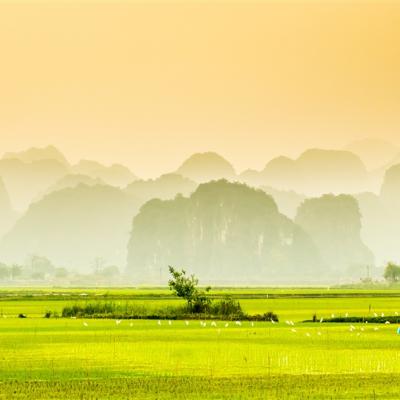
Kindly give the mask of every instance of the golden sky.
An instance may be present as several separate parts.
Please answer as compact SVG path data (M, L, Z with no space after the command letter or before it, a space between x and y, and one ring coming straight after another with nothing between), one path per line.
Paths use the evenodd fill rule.
M260 168L273 156L280 153L295 156L307 147L340 147L355 139L372 136L384 138L400 145L400 2L266 2L174 3L136 2L104 3L62 2L36 3L24 4L0 2L0 152L18 150L34 145L54 144L64 151L69 159L92 158L109 163L116 161L128 164L137 175L150 176L174 169L192 152L210 150L217 151L232 161L239 170L249 167Z

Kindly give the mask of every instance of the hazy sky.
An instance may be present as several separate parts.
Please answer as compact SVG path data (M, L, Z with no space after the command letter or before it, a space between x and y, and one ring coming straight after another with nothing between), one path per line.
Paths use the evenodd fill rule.
M185 157L196 151L215 150L230 159L239 170L248 167L261 168L274 155L282 153L294 156L308 146L339 147L354 139L371 136L384 138L400 145L400 3L318 2L221 3L217 4L128 2L117 4L65 3L17 5L0 1L0 152L18 150L31 146L56 145L73 161L83 157L108 162L118 161L129 165L136 174L147 176L176 168Z

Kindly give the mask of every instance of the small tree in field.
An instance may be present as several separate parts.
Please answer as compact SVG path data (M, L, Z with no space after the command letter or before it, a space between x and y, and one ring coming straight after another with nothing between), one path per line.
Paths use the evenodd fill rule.
M171 275L171 278L168 283L169 287L177 296L182 298L187 301L188 308L190 312L199 313L208 311L212 302L206 294L212 289L208 287L203 291L199 290L197 286L198 284L198 279L194 275L188 276L186 275L186 271L182 269L180 272L171 266L169 266L169 271Z
M395 283L399 281L400 279L400 266L397 265L391 262L389 262L386 267L384 273L384 279L391 283Z

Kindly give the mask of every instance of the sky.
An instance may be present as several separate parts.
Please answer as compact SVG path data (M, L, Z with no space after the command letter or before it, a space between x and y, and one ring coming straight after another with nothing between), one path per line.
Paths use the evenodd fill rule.
M366 137L379 137L400 145L400 2L327 2L323 1L291 2L162 2L35 2L21 3L0 1L0 153L51 144L60 148L72 162L82 158L96 159L106 163L118 162L126 164L139 176L148 177L177 168L184 159L194 152L217 151L231 161L239 171L248 168L261 168L274 156L280 154L295 156L308 147L341 147L354 140Z

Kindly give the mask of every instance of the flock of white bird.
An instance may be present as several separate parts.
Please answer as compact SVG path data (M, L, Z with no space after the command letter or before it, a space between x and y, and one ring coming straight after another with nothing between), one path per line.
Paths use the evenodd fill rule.
M363 326L359 327L359 330L355 325L350 325L349 330L351 333L356 332L357 336L360 336L362 332L365 332L365 327ZM233 322L220 322L226 329L232 324L241 327L243 322L237 320ZM293 327L289 330L293 333L299 333L295 327L294 329L295 323L291 320L285 320L286 325ZM167 326L173 326L173 320L158 320L156 325L160 326L164 323L169 325ZM201 327L207 327L208 325L207 321L200 320L199 323ZM219 324L215 321L209 322L209 326L217 328ZM374 312L374 317L384 317L385 315L383 312L379 315ZM118 327L122 322L122 320L118 319L114 321ZM184 324L186 326L190 326L190 321L185 319ZM379 327L376 326L372 328L374 332L379 331ZM83 321L83 326L88 328L89 324L85 321ZM254 322L250 320L249 324L252 328L255 326ZM312 336L310 332L306 332L305 336L310 338ZM273 324L277 324L278 322L271 319L269 322ZM317 337L322 335L321 331L317 331L316 333ZM390 325L390 321L386 321L384 325ZM133 322L130 322L128 326L133 327ZM400 334L400 326L397 330L397 334ZM321 323L325 320L322 317L319 322ZM335 318L335 314L331 314L331 318ZM347 312L345 315L346 319L348 316ZM398 315L397 311L394 315ZM367 320L364 324L368 324ZM192 320L193 324L196 322Z

